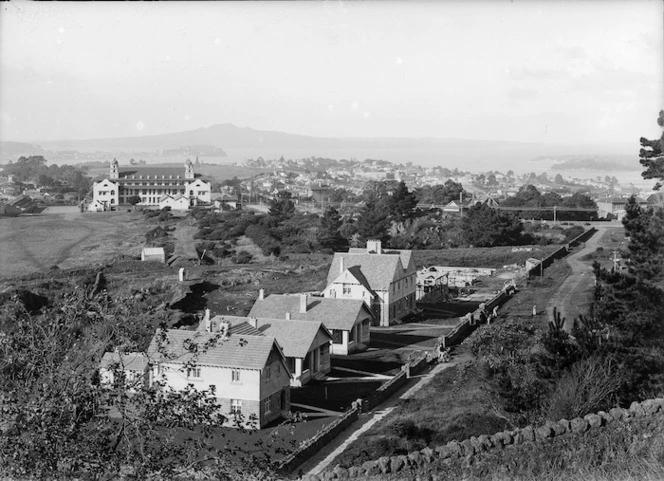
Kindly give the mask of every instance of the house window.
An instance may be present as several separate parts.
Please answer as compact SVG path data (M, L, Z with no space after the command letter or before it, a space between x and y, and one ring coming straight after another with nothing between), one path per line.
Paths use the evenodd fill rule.
M264 400L264 413L267 414L271 412L272 410L272 400L271 395Z
M241 414L242 410L242 401L238 399L231 399L231 413L236 414Z
M192 368L188 368L187 371L187 377L190 378L196 379L201 377L201 368L199 367L194 367Z
M351 293L351 288L349 284L343 284L343 286L342 291L344 295L350 295Z
M271 366L269 365L268 364L265 368L265 376L267 380L271 379Z
M303 366L302 371L304 372L310 369L311 367L311 357L312 353L310 352L308 353L307 353L303 359Z
M331 333L333 338L333 343L336 344L342 344L343 342L343 331L341 330L333 329Z
M237 383L240 382L240 371L238 370L232 370L232 381L233 383Z

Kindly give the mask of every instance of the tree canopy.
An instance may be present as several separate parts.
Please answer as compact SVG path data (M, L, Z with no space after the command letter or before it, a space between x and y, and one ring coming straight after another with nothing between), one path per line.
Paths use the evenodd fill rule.
M471 245L477 247L491 247L509 245L515 245L519 243L523 227L521 222L514 214L502 212L483 204L477 204L467 210L465 215L462 220L463 237L466 242Z

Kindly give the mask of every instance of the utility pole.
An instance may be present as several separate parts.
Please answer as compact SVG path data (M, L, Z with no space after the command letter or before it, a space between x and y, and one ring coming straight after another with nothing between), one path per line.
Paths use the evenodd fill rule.
M613 264L613 270L614 274L616 271L617 273L619 261L622 259L617 257L618 252L617 250L613 250L613 256L612 260Z

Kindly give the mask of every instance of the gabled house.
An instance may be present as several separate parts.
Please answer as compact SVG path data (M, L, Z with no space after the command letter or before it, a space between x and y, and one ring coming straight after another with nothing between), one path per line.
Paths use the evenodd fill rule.
M397 250L383 251L380 241L367 241L367 249L353 248L347 253L335 253L327 278L327 286L323 292L324 298L357 299L364 301L371 310L380 326L388 326L399 321L416 309L416 267L410 250Z
M87 209L88 211L93 212L102 212L106 210L105 207L104 203L98 200L94 200L88 204Z
M259 331L265 335L275 337L282 347L285 356L292 376L291 385L296 387L303 386L313 379L322 379L331 369L330 356L333 337L329 330L321 322L313 321L259 318L254 320Z
M370 326L374 318L372 313L364 301L360 299L345 299L316 297L303 294L273 294L265 298L261 289L258 299L250 311L249 316L255 318L283 318L287 320L299 320L322 323L332 335L332 354L339 355L345 355L367 348L370 340Z
M286 359L291 377L291 386L299 387L314 379L321 379L331 370L330 357L332 335L321 322L309 321L217 315L211 318L209 309L205 309L205 315L198 328L199 331L217 332L222 324L228 324L231 333L238 334L264 335L275 338L281 347Z
M276 338L263 335L244 322L232 327L227 322L220 322L215 332L212 323L204 323L204 330L196 331L172 330L160 331L154 336L147 353L153 365L151 376L153 381L159 379L169 388L179 391L191 385L200 390L209 390L213 385L220 413L225 416L229 427L241 424L249 428L260 428L274 420L286 415L290 409L290 376L286 360Z
M147 354L138 352L129 353L107 352L102 357L99 368L100 382L103 385L112 385L119 381L126 387L129 392L135 391L148 381L148 370L149 364Z
M622 220L626 213L625 208L629 199L625 197L621 198L616 198L601 200L597 200L598 212L599 217L603 217L609 219L613 219ZM648 201L637 197L636 202L642 207L648 207Z
M453 214L459 214L461 211L461 204L455 201L451 201L446 205L442 209L444 213Z

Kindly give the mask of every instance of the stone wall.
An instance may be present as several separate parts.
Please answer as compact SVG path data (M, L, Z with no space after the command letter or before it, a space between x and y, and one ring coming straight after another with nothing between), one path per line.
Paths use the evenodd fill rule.
M412 452L406 455L380 457L376 460L366 461L362 465L343 468L337 465L333 469L317 475L307 475L302 479L310 481L378 476L382 475L404 473L404 478L413 471L426 465L448 459L463 458L467 460L479 454L512 446L547 443L559 436L586 436L590 433L596 432L613 423L627 423L632 420L655 416L664 417L664 398L632 403L629 409L617 408L578 418L547 423L541 426L529 426L525 428L474 437L461 441L451 441L444 445Z

